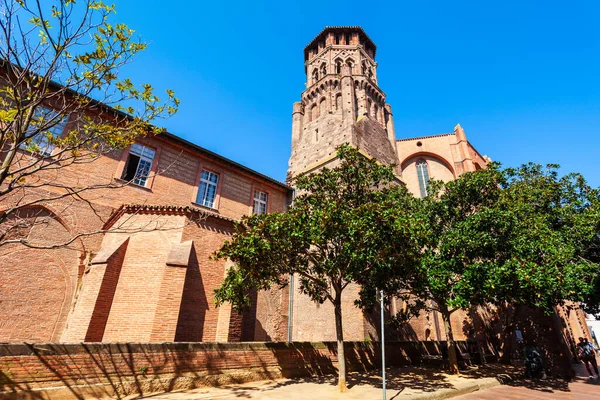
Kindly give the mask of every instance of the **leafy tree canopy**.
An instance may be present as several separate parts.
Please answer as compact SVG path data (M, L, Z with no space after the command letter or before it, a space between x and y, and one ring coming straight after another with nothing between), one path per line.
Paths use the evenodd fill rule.
M421 227L419 238L421 255L409 286L398 286L397 293L407 299L417 298L415 311L425 308L439 311L442 316L450 346L449 356L452 370L457 371L450 315L457 310L483 304L520 304L536 307L551 313L554 306L569 300L580 301L592 290L594 280L598 275L598 265L584 256L590 242L598 235L598 191L591 189L580 175L574 174L559 177L556 165L550 165L545 169L538 165L528 164L516 169L510 168L502 170L499 164L491 164L484 170L462 174L458 179L445 183L437 181L430 182L427 196L417 201L414 218Z
M0 217L0 245L15 243L30 244L25 236L18 234L26 221L20 217L20 211L47 205L59 200L77 200L92 190L120 187L113 180L83 184L65 183L60 179L65 168L95 161L101 156L126 147L141 136L157 134L164 130L153 125L155 120L173 115L177 110L179 102L172 90L166 90L164 96L159 96L150 83L138 84L124 74L123 68L147 47L126 24L115 21L115 7L96 0L75 1L71 0L38 1L30 0L0 0L0 146L0 198L4 204Z
M345 369L341 305L342 292L351 284L367 285L374 282L401 281L415 257L416 241L409 218L413 199L403 185L397 184L391 168L364 156L357 150L346 145L338 149L337 165L331 168L322 168L318 172L298 176L295 180L298 194L288 212L245 217L231 240L225 243L216 256L231 259L235 265L228 272L223 284L216 292L216 302L230 301L237 310L249 305L248 293L253 289L266 290L275 285L286 285L291 274L298 278L299 290L317 303L330 302L334 306L340 365L339 386L345 391Z

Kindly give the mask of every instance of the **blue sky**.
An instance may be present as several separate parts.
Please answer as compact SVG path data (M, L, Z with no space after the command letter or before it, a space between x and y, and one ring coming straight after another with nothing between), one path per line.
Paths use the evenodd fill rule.
M173 1L168 5L158 0L115 0L118 20L135 29L150 46L126 71L137 82L149 82L159 89L172 88L181 100L180 112L173 118L159 123L173 133L277 179L284 180L291 146L291 110L304 88L303 47L327 25L361 25L378 46L377 58L379 83L393 109L398 138L451 132L456 123L463 125L469 139L480 152L508 166L516 166L527 161L562 164L563 172L581 171L593 186L600 186L600 25L600 1L594 1L392 1L228 1Z

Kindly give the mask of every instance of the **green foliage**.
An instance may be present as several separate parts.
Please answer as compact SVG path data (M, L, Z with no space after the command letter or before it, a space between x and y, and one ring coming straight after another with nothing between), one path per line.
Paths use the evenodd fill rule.
M267 289L273 285L286 285L288 274L297 274L299 281L299 289L319 304L329 299L333 304L349 283L356 283L370 287L375 283L386 285L393 281L398 282L414 258L414 236L411 224L407 223L412 198L403 186L395 184L391 167L381 165L348 146L338 148L339 165L333 168L324 168L316 173L299 176L295 182L299 194L287 213L246 216L231 241L225 243L217 254L217 258L230 258L236 265L228 273L223 284L216 292L216 302L230 301L238 310L249 305L248 293L253 289Z
M339 374L340 391L346 391L346 382L341 297L345 288L352 283L371 288L378 284L401 281L407 268L416 256L411 224L405 223L412 198L403 186L396 184L392 169L362 155L358 150L346 145L338 148L338 165L332 168L322 168L318 172L297 177L295 183L299 193L287 213L246 216L231 241L225 243L217 254L216 258L228 258L236 264L229 269L224 282L216 291L215 300L218 305L229 300L238 311L250 305L249 293L254 290L264 290L276 285L286 285L288 276L292 274L299 280L298 289L319 304L328 301L333 304L338 346ZM373 300L364 300L360 305L371 304ZM372 290L362 292L363 296L373 294Z
M600 215L598 190L591 189L579 174L558 177L557 166L550 165L545 169L538 165L528 164L516 169L500 169L499 164L491 164L486 170L462 174L457 180L445 183L437 181L430 182L428 196L417 201L413 222L419 229L419 246L422 250L420 261L412 277L409 294L423 300L432 300L438 307L451 310L466 309L477 304L510 302L538 307L550 313L554 306L568 300L581 301L585 294L592 292L592 283L598 274L598 264L585 254L597 238Z
M488 210L498 199L500 195L499 185L501 176L496 166L492 165L489 169L463 175L456 180L446 183L435 181L430 182L427 197L417 200L412 222L419 227L419 247L421 251L420 261L412 276L409 294L422 300L421 306L425 307L423 300L432 300L440 306L453 309L460 308L467 308L471 302L483 300L489 269L490 255L493 255L497 240L490 228L492 218Z
M123 73L123 68L148 46L135 36L135 32L125 24L114 21L116 14L114 5L108 5L101 1L58 0L50 2L3 0L0 18L0 146L2 153L0 168L0 199L13 206L0 213L0 224L4 223L22 209L66 197L79 198L90 190L118 187L114 182L83 185L74 184L68 185L56 179L55 174L63 168L95 161L101 156L126 147L140 137L158 134L164 131L153 124L156 120L176 114L179 102L172 90L166 90L165 96L159 96L149 83L137 85ZM0 232L0 246L7 243L6 238L19 231L18 226L6 226ZM30 189L50 190L48 195L42 198L26 197ZM12 242L27 243L26 238L13 236Z
M416 200L412 222L418 235L420 258L411 274L409 285L396 285L396 295L412 303L407 312L397 317L399 322L425 309L438 311L442 314L448 337L452 337L452 328L449 323L450 315L458 309L466 310L473 306L492 303L497 305L516 304L536 307L547 313L553 312L554 306L567 302L587 300L591 307L598 303L597 289L600 284L597 255L600 214L599 191L590 188L580 174L571 174L559 178L557 166L551 165L544 169L540 165L528 164L516 169L501 169L499 164L490 164L487 169L463 174L456 180L445 183L437 181L430 182L427 197Z
M494 272L490 284L497 299L541 308L548 313L552 312L554 306L569 301L582 301L593 288L593 283L598 275L598 263L585 254L597 236L600 222L600 198L598 189L591 189L580 174L570 174L559 178L557 165L549 165L545 169L535 164L527 164L517 169L505 169L500 201L494 208L496 215L499 241Z
M3 123L0 147L10 149L0 171L0 184L4 184L16 156L16 149L25 148L36 153L36 144L41 136L47 136L47 142L62 151L55 152L54 159L69 161L94 153L106 152L127 146L140 136L159 133L163 130L151 125L152 121L172 115L176 112L179 102L172 90L167 90L165 98L158 97L150 84L135 85L130 78L122 76L121 68L133 61L138 53L146 49L147 45L134 37L135 32L125 24L112 22L116 13L114 5L107 5L101 1L87 1L79 2L63 0L45 4L38 2L5 0L3 6L4 11L0 20L2 40L0 46L2 77L0 84L0 119ZM53 127L68 120L71 128L68 133L60 137L50 134ZM42 107L51 108L54 113L50 118L35 118ZM38 172L39 163L33 163L31 169L20 172L30 175Z

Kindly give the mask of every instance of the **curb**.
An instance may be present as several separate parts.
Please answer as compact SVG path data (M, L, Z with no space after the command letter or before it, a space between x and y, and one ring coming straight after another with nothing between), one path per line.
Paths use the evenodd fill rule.
M485 378L481 380L484 382L469 384L459 388L453 389L442 389L438 390L434 393L431 393L416 395L410 398L412 400L440 400L447 399L479 391L506 384L516 379L514 375L503 374L493 378Z

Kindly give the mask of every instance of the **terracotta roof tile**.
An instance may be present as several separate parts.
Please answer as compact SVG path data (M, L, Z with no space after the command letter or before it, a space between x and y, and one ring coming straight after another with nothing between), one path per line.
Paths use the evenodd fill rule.
M439 134L424 136L417 137L411 138L398 139L395 141L399 142L416 140L432 138L446 136L450 136L455 134L453 133L442 133L444 134Z
M123 204L113 212L104 225L103 228L105 230L109 229L123 214L153 214L174 215L199 214L203 216L210 217L233 223L239 222L239 220L227 217L211 211L205 210L199 207L189 206L165 205L139 204Z

